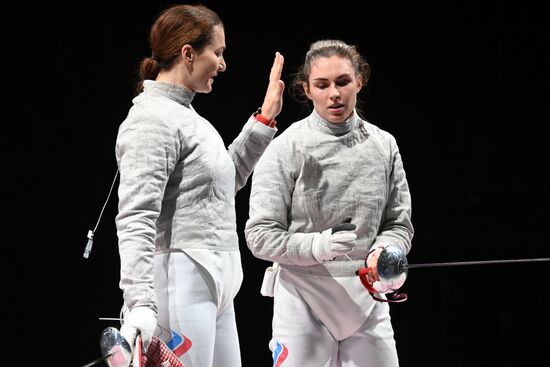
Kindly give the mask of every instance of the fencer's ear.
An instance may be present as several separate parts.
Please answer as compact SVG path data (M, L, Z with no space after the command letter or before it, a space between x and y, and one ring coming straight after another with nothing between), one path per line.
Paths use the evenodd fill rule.
M307 82L303 82L302 85L303 88L306 96L311 100L312 98L309 90L309 86Z
M188 44L187 44L182 47L181 52L183 60L187 63L191 63L193 60L194 50L192 46Z
M357 75L356 94L357 93L359 93L363 86L363 82L362 77L361 75Z

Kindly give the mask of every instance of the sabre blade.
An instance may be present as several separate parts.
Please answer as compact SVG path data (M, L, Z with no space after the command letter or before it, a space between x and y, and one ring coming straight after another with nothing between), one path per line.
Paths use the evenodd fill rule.
M90 367L95 365L101 362L106 360L114 354L115 353L112 353L105 356L99 358L86 364L80 367Z
M451 262L424 263L413 264L409 264L403 265L404 270L405 269L423 268L436 267L462 266L469 265L477 265L496 264L515 263L538 262L550 261L550 258L536 258L532 259L515 259L497 260L475 261Z

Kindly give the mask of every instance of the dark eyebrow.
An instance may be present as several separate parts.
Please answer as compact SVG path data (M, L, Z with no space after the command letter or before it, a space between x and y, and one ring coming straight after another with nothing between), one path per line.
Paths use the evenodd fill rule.
M338 79L347 78L351 78L351 75L347 73L343 74L342 74L335 78ZM328 80L328 78L321 77L313 79L313 81L324 81Z
M213 49L213 52L216 53L220 52L222 53L226 50L226 46L224 45L225 46L221 46L215 49Z

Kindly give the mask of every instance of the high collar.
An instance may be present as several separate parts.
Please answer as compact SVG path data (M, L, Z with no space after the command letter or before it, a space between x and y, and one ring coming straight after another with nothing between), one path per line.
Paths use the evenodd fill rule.
M332 123L320 116L315 109L314 109L310 116L313 122L317 124L320 130L324 132L332 135L339 136L343 135L349 132L357 126L358 126L360 120L358 115L354 109L353 113L348 119L341 123Z
M176 84L151 80L144 80L143 85L144 89L144 93L156 95L161 95L166 96L183 105L189 107L196 93L187 89L182 86Z

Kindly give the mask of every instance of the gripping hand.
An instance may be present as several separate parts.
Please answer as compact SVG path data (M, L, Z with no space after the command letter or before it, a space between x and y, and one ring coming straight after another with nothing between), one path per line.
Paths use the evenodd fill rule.
M356 226L351 223L351 218L347 218L341 223L318 234L314 239L312 247L313 256L320 263L330 260L338 256L343 255L353 250L357 236L355 232Z
M155 312L148 307L142 306L135 307L126 314L124 316L124 321L120 330L121 335L127 340L133 350L137 336L141 335L143 348L143 352L146 352L151 342L154 331L157 325L157 317Z

